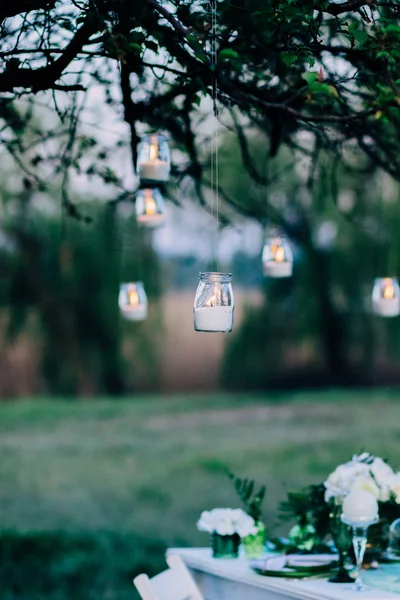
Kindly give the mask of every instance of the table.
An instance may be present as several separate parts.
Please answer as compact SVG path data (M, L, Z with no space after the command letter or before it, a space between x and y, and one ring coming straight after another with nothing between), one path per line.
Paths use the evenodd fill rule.
M213 559L209 548L173 548L168 550L167 554L178 554L182 559L193 575L206 600L364 600L399 600L400 594L370 588L361 594L353 591L349 584L336 584L323 580L292 580L258 575L250 569L244 556L237 559Z

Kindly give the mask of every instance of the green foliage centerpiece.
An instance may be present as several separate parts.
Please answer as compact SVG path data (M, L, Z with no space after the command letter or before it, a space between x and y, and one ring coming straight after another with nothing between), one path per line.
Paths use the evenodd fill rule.
M236 492L244 504L246 512L255 522L256 531L245 537L242 541L246 556L250 559L262 557L265 551L266 535L266 528L262 520L262 505L265 495L266 487L262 486L256 494L255 491L255 482L252 480L244 479L237 477L228 471L228 476L233 482Z
M347 580L344 565L346 557L351 549L351 536L346 526L341 523L340 519L343 499L354 490L365 490L373 494L378 502L380 519L378 523L370 528L368 534L368 544L370 555L378 556L386 549L390 524L400 516L400 473L395 473L385 460L365 452L354 456L351 460L338 466L323 483L312 485L301 492L290 492L285 502L281 504L282 515L286 518L297 518L296 532L292 529L289 535L289 546L285 550L290 551L316 552L325 551L328 538L332 539L339 554L339 568L338 577L334 580L342 582Z

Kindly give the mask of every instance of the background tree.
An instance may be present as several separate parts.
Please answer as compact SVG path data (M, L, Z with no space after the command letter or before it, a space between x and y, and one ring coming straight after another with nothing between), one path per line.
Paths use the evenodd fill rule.
M146 232L136 227L134 218L121 217L114 206L100 206L86 202L84 211L96 220L96 228L72 219L62 220L58 212L49 214L32 193L27 191L17 198L4 188L3 236L0 240L0 306L2 314L2 337L9 342L19 335L30 341L41 378L40 390L48 393L69 395L120 394L136 390L140 381L152 389L157 387L157 376L159 316L156 302L160 292L159 263ZM143 279L152 307L147 322L131 324L121 320L117 301L120 281ZM52 205L51 196L47 201L47 206Z
M124 194L124 180L112 163L112 144L87 135L84 130L85 106L93 89L97 89L96 105L99 98L127 122L133 161L142 128L168 130L175 148L184 151L185 160L175 161L176 183L189 176L195 180L199 198L206 203L203 187L208 158L200 150L207 135L199 124L201 99L213 95L217 97L214 109L222 126L232 127L236 132L244 164L254 181L267 184L265 175L256 168L248 147L246 131L249 126L263 133L268 154L274 156L282 144L315 158L322 149L330 150L334 162L352 170L351 153L343 154L345 148L362 153L367 164L378 164L395 178L400 178L399 149L399 68L400 46L399 4L394 0L350 0L346 2L276 0L269 2L250 0L244 4L215 0L217 23L215 32L211 26L211 2L145 0L130 2L123 0L18 0L1 8L0 80L2 131L2 145L26 171L29 182L44 186L51 173L63 173L63 201L71 214L78 215L67 194L68 172L98 176ZM54 107L46 128L37 125L36 114L39 103ZM255 211L244 206L246 213L262 220L269 211L267 204ZM216 35L218 67L214 68L211 42ZM62 138L63 150L54 155L54 136ZM36 141L25 143L27 131Z
M267 174L270 184L267 188L252 185L249 174L240 170L240 151L232 136L224 140L224 148L220 155L222 179L221 183L238 206L246 203L255 210L268 202L275 224L279 224L290 233L295 255L294 277L281 280L265 279L263 284L264 300L262 306L251 310L240 328L235 330L228 344L223 371L223 384L237 388L280 386L368 384L394 380L394 368L399 352L399 328L397 320L383 319L371 314L371 294L374 277L398 274L400 249L397 233L400 221L399 200L399 185L377 166L361 176L340 166L334 174L329 154L321 153L316 163L307 159L296 168L289 167L288 149L284 149L265 165L259 156L256 167ZM260 140L256 137L250 140L250 150L256 158ZM257 264L261 279L261 261L258 257ZM337 178L340 184L338 193L336 182Z

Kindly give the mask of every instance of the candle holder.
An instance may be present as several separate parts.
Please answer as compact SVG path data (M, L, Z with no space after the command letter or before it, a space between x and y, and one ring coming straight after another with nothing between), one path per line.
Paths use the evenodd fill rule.
M136 218L138 224L147 227L156 227L162 225L165 220L165 204L161 192L156 188L145 188L138 191L135 202Z
M354 591L360 592L366 589L362 582L361 575L362 565L367 542L367 531L370 526L377 523L379 519L377 516L372 519L365 519L361 518L355 519L348 518L346 515L342 514L341 517L342 522L352 528L353 539L352 539L356 562L356 579L353 587Z
M292 275L293 265L293 256L291 248L286 238L276 231L272 231L268 236L263 249L262 256L263 269L265 277L280 278L289 277Z
M196 331L211 332L232 332L234 312L234 301L231 282L233 277L230 273L208 272L201 272L199 275L199 282L194 301L194 328Z
M379 278L375 279L372 295L372 302L373 312L378 315L385 317L397 317L400 313L400 290L397 278L393 277L387 277L385 278Z
M121 284L118 301L121 314L125 319L132 321L141 321L146 319L148 306L147 296L142 282L134 282L128 283Z
M161 183L168 181L171 167L170 160L170 154L168 141L165 135L161 134L145 135L141 140L138 150L137 171L141 182L155 185Z

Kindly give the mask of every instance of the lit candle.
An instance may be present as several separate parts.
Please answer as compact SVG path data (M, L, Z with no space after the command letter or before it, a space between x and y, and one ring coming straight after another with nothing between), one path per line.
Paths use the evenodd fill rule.
M282 277L288 277L292 275L292 270L293 268L290 249L289 251L289 257L285 249L285 243L279 237L272 239L266 243L263 252L263 263L264 275L277 278Z
M138 282L133 284L121 284L118 302L121 314L126 319L132 321L140 321L146 319L147 315L147 298L141 282Z
M169 165L167 161L162 161L158 159L154 159L156 160L145 162L140 164L139 169L139 176L142 181L147 181L164 182L168 180L169 176Z
M369 523L375 520L378 516L378 504L376 499L373 494L365 490L354 490L347 495L343 501L342 512L343 517L349 522L362 524L365 523Z
M194 314L194 327L196 331L215 332L231 332L233 325L233 308L230 306L207 306L195 309Z
M264 275L272 277L288 277L292 275L292 263L281 259L279 260L270 260L263 263L264 271Z
M140 304L134 307L128 307L121 309L121 313L124 318L131 321L139 321L147 319L147 305Z

